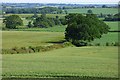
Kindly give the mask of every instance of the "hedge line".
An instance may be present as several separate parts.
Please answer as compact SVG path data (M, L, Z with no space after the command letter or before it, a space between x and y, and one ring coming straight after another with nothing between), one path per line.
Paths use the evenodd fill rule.
M31 47L33 46L25 47L20 47L22 48L15 47L11 49L2 49L2 54L13 54L26 53L30 53L43 52L52 50L66 47L72 45L71 43L67 42L66 42L62 44L55 44L48 46L41 46Z
M55 44L48 46L41 46L31 47L33 46L25 47L20 47L22 48L15 47L11 49L2 49L2 54L15 54L24 53L22 54L26 53L30 53L43 52L52 50L57 49L63 48L69 46L73 46L72 43L69 42L65 42L61 44ZM116 42L114 43L110 43L106 42L105 46L120 46L120 43ZM89 43L91 44L87 44L87 46L101 46L101 44L99 43L93 44Z

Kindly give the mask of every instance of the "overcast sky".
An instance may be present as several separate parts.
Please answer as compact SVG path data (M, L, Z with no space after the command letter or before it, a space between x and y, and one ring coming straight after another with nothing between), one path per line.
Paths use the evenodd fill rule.
M0 3L7 3L5 2L12 3L117 3L120 1L118 0L0 0Z

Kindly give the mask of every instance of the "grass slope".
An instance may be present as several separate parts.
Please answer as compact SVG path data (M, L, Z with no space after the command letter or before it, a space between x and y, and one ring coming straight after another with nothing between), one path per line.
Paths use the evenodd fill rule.
M3 77L31 77L33 78L37 77L41 77L60 76L83 76L102 77L118 77L118 51L117 47L78 47L80 48L74 47L69 47L67 48L59 49L47 52L38 53L34 54L18 54L8 55L10 54L3 55Z

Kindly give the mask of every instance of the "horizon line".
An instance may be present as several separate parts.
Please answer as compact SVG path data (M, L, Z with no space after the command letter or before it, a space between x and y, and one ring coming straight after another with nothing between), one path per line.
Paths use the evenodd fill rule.
M104 2L89 2L85 3L87 2L83 2L79 3L81 2L77 3L76 2L64 3L66 2L60 3L50 2L46 3L48 2L41 3L43 2L0 2L1 3L33 3L46 4L119 4L120 2L108 2L110 3Z

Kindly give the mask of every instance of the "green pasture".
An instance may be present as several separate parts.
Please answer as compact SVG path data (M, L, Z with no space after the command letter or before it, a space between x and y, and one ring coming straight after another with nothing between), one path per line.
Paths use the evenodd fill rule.
M119 42L118 41L118 32L109 32L108 34L104 34L101 39L95 39L95 41L91 42L91 43L95 44L100 43L101 46L96 46L76 47L68 47L49 51L45 52L26 54L3 54L2 56L3 62L2 66L3 66L2 70L3 70L2 76L5 78L6 77L28 77L32 78L45 77L64 76L80 76L103 77L118 77L118 47L112 46L105 46L106 42L111 43ZM25 17L31 16L34 14L17 14L23 19L24 25L19 29L12 30L6 31L2 31L2 48L5 49L9 49L17 47L21 47L38 46L43 46L55 44L54 42L58 42L62 40L64 40L64 34L66 27L67 26L56 26L48 28L26 28L27 23L28 25L28 20L25 19ZM102 12L104 14L116 14L118 10L116 9L118 8L91 8L93 11L93 13L97 14ZM118 22L104 22L110 26L110 31L118 30ZM84 9L80 8L81 9L68 9L68 13L86 13L88 9L88 8ZM58 15L62 18L66 14L47 14L48 17L54 17ZM0 24L2 24L2 19L0 19ZM4 26L5 25L0 25L0 28ZM6 16L10 15L12 14L8 14ZM42 14L38 14L39 16Z
M24 31L3 31L2 34L2 45L3 49L7 49L17 47L25 47L34 46L49 45L53 43L47 43L49 42L63 40L64 38L64 33L62 32L38 32Z
M117 32L110 32L107 34L101 35L103 36L99 39L95 39L94 41L90 42L94 44L101 43L99 44L105 46L107 44L105 43L110 43L111 44L117 42L118 42L118 35L120 37L118 34L120 33Z
M2 41L3 45L2 43L4 49L12 48L17 47L22 47L37 46L45 45L54 44L52 43L47 43L50 42L57 42L63 40L64 40L64 33L62 32L41 32L37 31L39 32L33 31L4 31L2 32L3 38L2 36L3 43ZM118 33L116 32L110 32L107 34L105 34L101 37L103 38L97 39L96 39L92 42L91 43L95 44L100 43L101 46L106 45L107 42L111 44L112 43L118 42Z
M99 13L108 14L114 14L118 13L118 8L79 8L77 9L67 9L68 13L88 13L86 12L90 9L92 10L94 14L101 14Z
M12 54L14 55L9 54L3 55L3 65L2 63L3 69L2 67L3 72L2 74L3 78L8 77L18 77L22 78L27 77L34 78L43 77L68 76L83 76L102 77L109 77L113 78L118 77L118 48L116 47L66 47L68 48L64 48L51 51L47 52L38 53L30 54Z
M110 21L106 22L108 21L104 22L110 27L110 31L120 31L119 24L120 26L120 22L118 21L112 21L114 22Z
M55 27L45 28L31 28L21 29L17 29L13 31L14 30L10 31L4 31L2 32L3 38L2 37L3 41L3 48L9 48L18 47L22 47L27 46L25 47L32 46L47 45L48 43L47 43L45 42L52 41L56 41L63 40L64 38L64 34L66 27L67 26L53 26ZM118 42L118 33L116 32L110 32L107 34L105 34L101 37L103 38L97 39L91 43L94 43L92 44L101 43L99 44L104 45L107 43L105 42L113 43ZM118 30L118 22L104 22L109 25L111 29L110 29L111 31ZM24 21L26 24L27 22L26 20L26 23L24 19ZM50 44L51 44L50 42L49 45Z

